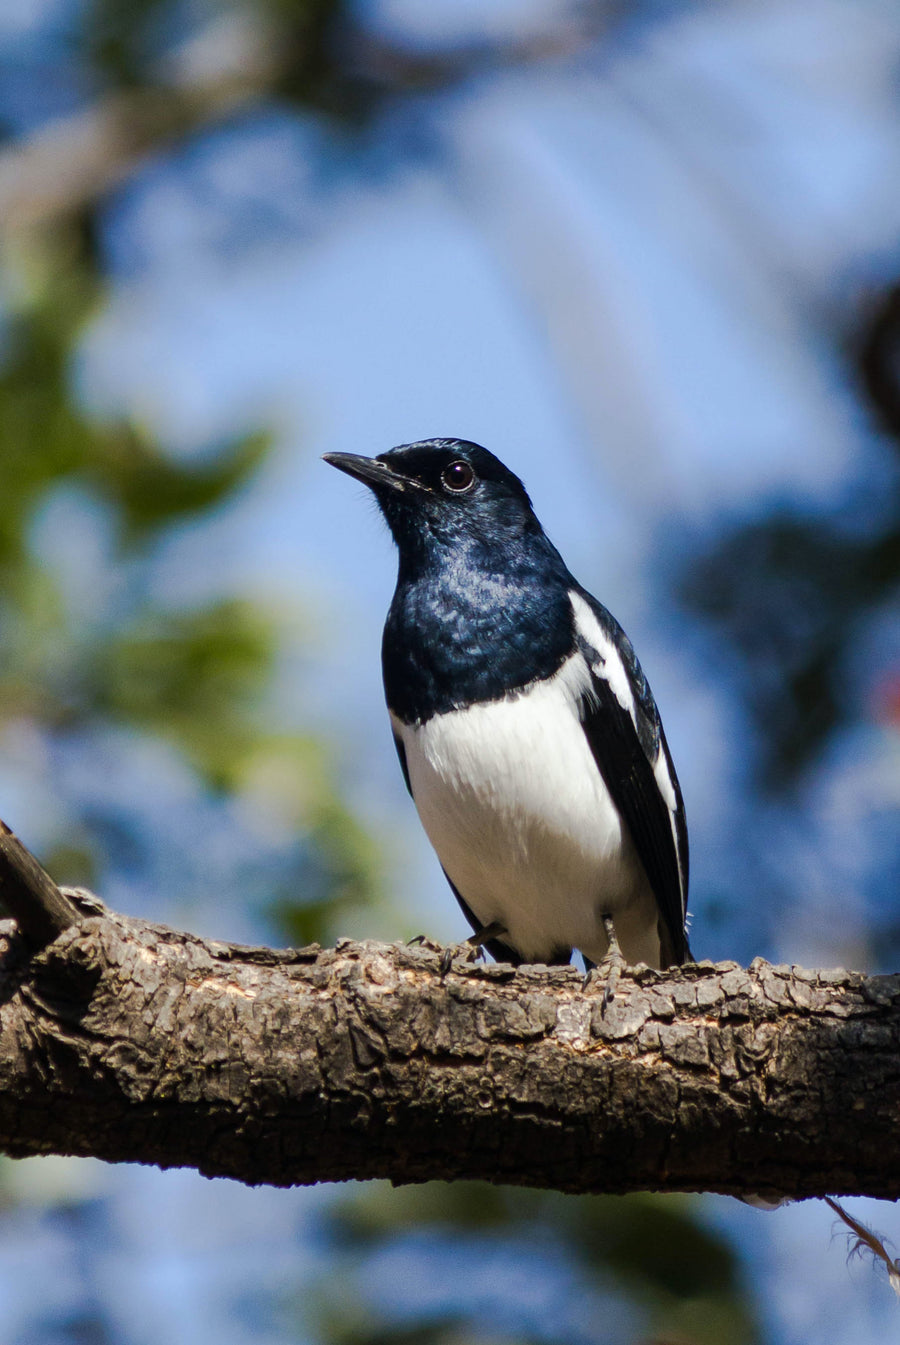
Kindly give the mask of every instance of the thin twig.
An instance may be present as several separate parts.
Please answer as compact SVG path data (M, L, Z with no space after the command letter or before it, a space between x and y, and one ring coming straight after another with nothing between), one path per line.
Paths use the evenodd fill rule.
M900 1296L900 1261L890 1257L881 1238L843 1209L841 1205L830 1196L826 1196L825 1201L850 1230L852 1235L850 1255L861 1254L866 1249L886 1266L890 1285L896 1295Z

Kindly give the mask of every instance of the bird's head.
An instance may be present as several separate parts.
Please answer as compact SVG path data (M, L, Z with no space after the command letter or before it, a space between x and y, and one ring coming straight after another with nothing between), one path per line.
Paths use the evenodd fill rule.
M542 532L522 482L489 451L472 442L458 439L429 439L397 447L371 458L347 453L326 453L323 460L365 483L373 492L403 557L422 550L433 552L474 542L483 547L507 547L530 535L541 536Z

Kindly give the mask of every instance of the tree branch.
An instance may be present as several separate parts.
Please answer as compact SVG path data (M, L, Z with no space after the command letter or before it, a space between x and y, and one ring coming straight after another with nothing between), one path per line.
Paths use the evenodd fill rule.
M0 927L0 1147L15 1156L52 1152L196 1168L207 1174L278 1185L385 1176L397 1182L473 1178L584 1192L652 1189L900 1196L896 1157L900 1127L900 977L805 971L755 962L748 971L730 963L626 974L604 1016L601 989L585 991L576 970L455 964L443 980L434 949L343 941L333 950L247 949L112 915L82 920L35 956L9 923Z
M4 823L0 820L0 901L14 917L25 941L34 948L42 948L81 918L77 907L57 886L35 858Z

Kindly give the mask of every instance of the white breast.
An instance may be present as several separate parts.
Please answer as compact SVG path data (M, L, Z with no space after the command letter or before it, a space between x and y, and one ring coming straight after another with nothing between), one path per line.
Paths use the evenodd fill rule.
M625 959L659 964L658 908L630 838L601 778L578 717L579 699L590 684L590 673L580 653L572 656L552 678L536 683L518 696L436 716L420 726L409 726L392 717L395 730L404 744L413 797L425 830L449 876L482 925L498 921L508 930L509 941L526 960L540 961L561 949L574 947L598 962L608 947L601 923L602 913L611 913Z

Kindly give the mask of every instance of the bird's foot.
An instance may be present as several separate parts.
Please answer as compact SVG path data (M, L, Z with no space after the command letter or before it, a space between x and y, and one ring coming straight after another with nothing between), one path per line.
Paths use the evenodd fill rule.
M484 945L488 940L507 935L507 930L503 925L495 921L478 929L462 943L448 945L443 949L440 960L440 974L441 980L447 975L455 958L462 957L468 962L475 961L484 956Z
M615 931L612 917L608 914L604 914L602 920L608 943L607 953L599 964L591 965L586 973L583 984L585 988L601 977L605 978L605 983L600 1013L604 1014L614 999L622 971L628 968L628 964L621 951Z
M445 945L423 934L419 934L406 941L406 947L420 946L440 955L440 974L442 979L448 972L452 963L456 958L461 957L468 961L474 960L481 956L483 951L480 945L469 939L463 941Z

